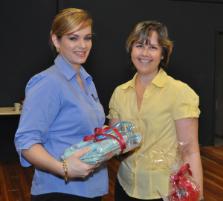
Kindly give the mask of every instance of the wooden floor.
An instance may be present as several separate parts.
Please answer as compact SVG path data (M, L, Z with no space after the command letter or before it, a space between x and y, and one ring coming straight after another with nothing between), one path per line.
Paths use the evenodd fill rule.
M22 168L17 161L11 161L7 162L1 162L0 165L0 201L28 201L30 196L30 186L32 178L33 171L32 168Z
M17 160L15 160L0 162L0 201L29 201L30 191L30 186L32 178L32 174L33 172L32 168L22 168L19 164ZM223 201L223 146L221 147L203 147L201 150L202 156L202 160L204 171L204 187L205 201ZM114 201L113 197L114 193L114 184L118 167L119 164L117 160L113 159L109 162L110 189L109 194L103 198L103 201Z
M202 161L204 172L204 188L205 200L210 201L223 201L223 146L219 147L206 147L201 149Z

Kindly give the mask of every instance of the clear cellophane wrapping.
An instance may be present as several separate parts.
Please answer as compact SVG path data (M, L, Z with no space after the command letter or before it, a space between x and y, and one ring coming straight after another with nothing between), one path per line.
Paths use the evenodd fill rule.
M142 139L141 133L136 132L136 129L133 123L126 121L120 121L110 127L107 126L102 128L96 128L94 133L90 135L85 136L82 141L67 148L61 157L63 160L69 157L77 151L85 147L89 147L90 151L88 152L80 158L84 162L90 164L95 164L103 162L111 158L116 155L119 155L123 153L126 153L140 146Z
M160 192L159 192L162 197L164 201L199 201L200 196L200 192L198 184L194 181L193 177L193 173L191 170L189 163L185 163L182 158L182 155L186 152L186 148L188 144L187 142L178 142L178 157L175 162L170 168L169 188L169 192L168 195L164 195ZM159 159L159 163L161 162Z

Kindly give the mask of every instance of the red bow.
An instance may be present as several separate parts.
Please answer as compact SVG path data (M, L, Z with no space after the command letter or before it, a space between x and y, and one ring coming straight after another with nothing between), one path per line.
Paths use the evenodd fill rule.
M126 144L124 139L122 135L118 130L117 128L112 128L108 126L104 128L95 128L95 133L91 135L85 136L83 139L83 141L88 141L93 140L97 142L97 141L101 141L109 138L115 139L119 144L120 145L121 153L123 152L126 147ZM115 132L116 136L115 136L111 134L108 134L105 132L112 129ZM102 135L105 138L101 138Z
M172 191L170 197L170 201L198 201L199 199L199 191L198 187L190 178L191 175L192 177L192 172L191 172L189 164L187 163L188 164L184 164L176 174L171 175L171 179ZM187 174L188 172L189 176L185 174Z

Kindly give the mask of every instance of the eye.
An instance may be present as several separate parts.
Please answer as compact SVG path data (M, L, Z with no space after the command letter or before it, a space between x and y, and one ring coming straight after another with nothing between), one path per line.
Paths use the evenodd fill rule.
M155 46L149 46L150 49L152 49L156 50L158 48Z
M78 36L69 36L69 40L73 41L77 41L78 40Z
M135 46L137 48L143 48L144 46L144 45L140 43L136 43Z
M85 36L84 39L84 40L89 41L93 40L92 39L92 35L87 35L89 36Z

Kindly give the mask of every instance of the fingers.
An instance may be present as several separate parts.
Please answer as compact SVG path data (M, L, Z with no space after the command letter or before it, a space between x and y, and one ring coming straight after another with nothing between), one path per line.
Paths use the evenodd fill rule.
M67 159L68 167L68 169L69 177L74 179L75 178L85 178L90 175L92 175L95 169L96 167L97 169L97 165L90 165L80 160L80 156L90 150L88 149L84 149L79 151L77 151L79 152L72 155L72 156Z
M89 147L86 147L77 151L76 152L74 155L79 158L91 150L90 149Z
M100 162L93 165L88 164L82 161L80 158L85 154L91 150L89 147L86 147L82 149L77 151L71 156L68 159L67 157L68 167L69 165L68 169L69 175L71 178L85 178L89 176L92 176L97 169L101 164Z
M95 164L95 168L96 170L99 166L100 168L101 163L97 163Z
M80 175L80 178L84 179L90 176L93 176L94 172L94 170L92 169L89 170L82 173L84 174Z
M93 176L94 172L95 174L95 169L94 168L90 168L85 170L82 169L81 171L77 170L75 172L76 175L75 178L80 178L84 179L90 176Z
M114 155L111 151L110 153L107 153L106 156L106 160L110 160Z

